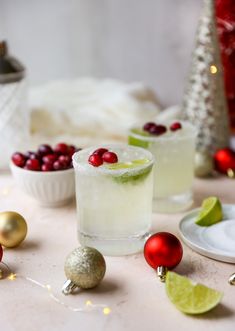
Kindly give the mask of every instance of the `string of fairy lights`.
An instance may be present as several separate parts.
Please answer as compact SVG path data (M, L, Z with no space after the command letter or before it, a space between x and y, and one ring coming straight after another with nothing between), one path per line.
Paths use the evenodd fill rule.
M0 262L0 266L1 265L6 268L7 272L7 273L6 277L0 278L5 279L11 281L15 281L19 279L22 279L38 287L43 289L49 296L53 301L63 306L67 309L74 312L90 312L96 310L100 311L105 315L109 315L111 312L110 306L109 308L108 305L100 303L101 304L93 304L91 300L86 300L84 307L74 307L70 305L59 299L57 295L53 292L52 287L50 284L44 284L36 280L29 277L14 273L11 269L6 263L2 262ZM3 273L1 270L1 274L3 277Z

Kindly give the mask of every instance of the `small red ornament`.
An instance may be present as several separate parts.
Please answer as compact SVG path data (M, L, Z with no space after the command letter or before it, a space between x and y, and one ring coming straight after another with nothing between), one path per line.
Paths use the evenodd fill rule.
M230 169L235 170L235 152L229 148L225 148L217 151L214 156L215 169L219 172L226 174L227 174L228 170Z
M153 235L146 241L144 249L144 256L147 262L152 268L156 269L161 280L164 281L166 272L167 269L171 269L177 266L180 262L182 258L183 254L183 249L181 244L177 237L170 233L166 232L160 232Z
M2 246L0 244L0 262L1 262L3 254Z

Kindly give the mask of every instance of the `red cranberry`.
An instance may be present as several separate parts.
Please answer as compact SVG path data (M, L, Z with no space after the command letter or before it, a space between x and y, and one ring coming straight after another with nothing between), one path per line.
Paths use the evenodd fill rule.
M56 170L65 170L66 166L60 162L58 161L60 160L58 160L54 162L53 165L53 169Z
M59 156L58 160L62 166L63 165L65 168L68 167L71 161L71 157L70 157L67 155L63 155Z
M46 164L52 164L57 160L58 156L55 154L49 154L45 156L42 158L43 163Z
M175 122L170 125L170 130L172 131L176 131L182 128L182 126L180 122Z
M38 159L40 161L41 160L41 156L38 154L40 153L30 152L30 154L29 158L32 159Z
M143 126L143 130L146 131L148 131L148 133L151 128L156 126L157 125L153 122L148 122Z
M100 148L96 150L92 153L95 154L97 154L102 157L105 152L108 152L108 149L104 148Z
M64 155L68 153L69 149L68 150L68 145L64 143L59 143L55 146L54 151L58 154L60 154Z
M48 164L43 164L41 168L41 169L43 172L52 171L54 170L53 165L54 164L46 163Z
M39 155L42 157L48 154L52 154L53 152L53 151L50 145L44 144L43 144L39 146L38 151Z
M67 152L70 157L74 156L73 155L76 151L76 147L74 145L70 145L69 147L68 145Z
M158 135L157 136L164 134L167 130L167 128L163 125L155 125L154 127L150 128L149 133L150 133L154 135Z
M118 162L118 158L116 154L112 152L105 152L102 157L104 159L102 160L108 163L114 163Z
M88 160L89 163L94 166L97 167L103 164L103 161L101 156L97 154L94 154L90 155L90 156Z
M11 157L13 163L17 166L20 167L24 167L26 160L25 154L24 156L22 153L16 152L12 155L12 159Z
M30 170L36 171L40 171L40 164L39 160L35 159L29 159L26 161L25 168L25 169Z

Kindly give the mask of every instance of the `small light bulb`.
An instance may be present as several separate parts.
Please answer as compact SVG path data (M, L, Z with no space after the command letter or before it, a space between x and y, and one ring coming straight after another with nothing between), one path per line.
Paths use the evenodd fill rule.
M16 279L16 274L12 273L8 276L8 279L12 281Z
M93 303L89 300L87 300L86 303L87 306L91 306L92 304Z
M218 71L216 66L215 65L211 65L210 68L211 75L212 74L216 74L217 72Z
M111 313L111 309L109 307L105 307L103 310L103 314L106 315L110 314Z

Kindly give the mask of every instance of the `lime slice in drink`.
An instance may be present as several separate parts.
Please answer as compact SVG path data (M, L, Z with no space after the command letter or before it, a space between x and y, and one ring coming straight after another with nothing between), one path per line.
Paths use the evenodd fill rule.
M131 172L126 172L123 174L117 176L113 176L113 177L115 181L120 183L137 182L146 178L151 171L152 167L152 164L150 164L149 167L143 168L134 172L134 174ZM140 159L134 160L130 162L122 162L109 165L106 167L110 170L114 170L131 169L137 168L150 162L148 159L144 158L145 159Z
M209 226L217 223L221 221L223 216L221 203L220 200L216 197L210 197L206 199L205 199L202 204L202 208L195 222L197 224L201 226Z
M186 277L181 276L173 272L168 271L166 277L166 291L169 298L174 305L181 311L187 314L201 314L206 312L212 309L219 304L222 298L223 294L220 292L200 284L196 284Z
M135 136L135 137L130 135L128 138L128 144L131 145L140 147L144 148L148 148L149 146L149 142ZM145 137L147 137L151 135L147 132L141 129L134 128L130 131L134 134Z

